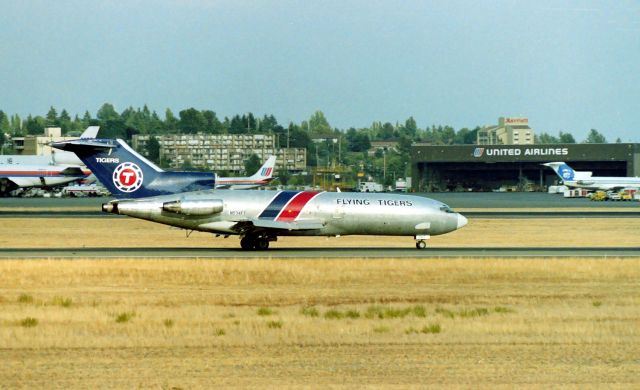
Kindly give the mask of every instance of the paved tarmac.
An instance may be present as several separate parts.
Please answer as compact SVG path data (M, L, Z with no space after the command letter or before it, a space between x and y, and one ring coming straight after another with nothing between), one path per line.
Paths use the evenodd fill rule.
M443 202L454 208L539 208L543 209L552 208L605 208L609 209L634 207L640 209L640 202L611 202L594 202L584 198L565 198L559 194L537 193L533 192L527 193L506 192L504 193L480 192L450 193L431 193L411 194L435 199ZM87 208L94 207L99 210L102 203L108 202L112 198L104 197L102 198L0 198L0 208Z
M165 258L192 258L212 259L253 258L284 258L317 259L350 258L372 259L391 258L423 259L469 257L484 258L507 257L540 257L545 258L568 257L640 257L640 248L539 248L513 247L491 248L429 248L420 251L414 248L306 248L302 249L282 248L272 248L267 251L244 251L240 249L166 247L168 248L76 248L52 249L0 248L0 258L71 258L138 258L142 259ZM470 218L519 218L578 217L593 218L640 217L640 204L636 202L592 202L584 198L568 199L560 195L543 193L430 193L420 195L443 201L455 209L475 209L463 213ZM100 212L100 206L111 198L0 198L0 217L14 217L119 218L123 217ZM584 210L578 211L565 210L569 208L579 208ZM525 208L530 211L508 209Z
M422 260L441 258L496 258L503 257L532 258L592 257L601 258L640 257L640 248L598 247L584 247L580 248L564 247L550 248L528 247L503 247L497 248L475 247L460 248L452 247L427 248L423 250L412 248L297 248L271 248L265 251L245 251L241 249L164 247L140 248L86 248L29 249L21 248L0 248L0 258L40 259L44 258L59 259L82 259L91 258L102 259L125 258L148 259L168 258L183 259L208 259L212 260L233 259L337 259L342 258L371 259L400 258Z

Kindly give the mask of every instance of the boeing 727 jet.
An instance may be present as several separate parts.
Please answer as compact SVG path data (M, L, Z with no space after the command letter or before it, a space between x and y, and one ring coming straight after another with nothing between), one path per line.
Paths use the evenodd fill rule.
M129 216L190 230L208 232L224 236L237 235L241 238L240 245L245 250L264 250L280 236L316 236L371 235L412 236L416 241L416 247L423 250L429 237L454 231L466 225L467 219L439 201L412 195L302 191L242 191L211 189L215 178L211 176L175 178L176 172L164 172L148 161L135 153L113 155L110 151L124 146L120 140L107 143L103 142L85 142L69 141L52 144L57 148L74 151L92 170L105 187L120 199L101 205L104 212Z

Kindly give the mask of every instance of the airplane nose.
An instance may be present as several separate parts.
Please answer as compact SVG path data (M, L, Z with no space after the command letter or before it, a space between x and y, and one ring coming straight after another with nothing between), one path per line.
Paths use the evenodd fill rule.
M467 224L468 221L467 218L460 214L458 214L457 217L457 229L459 229L463 227Z

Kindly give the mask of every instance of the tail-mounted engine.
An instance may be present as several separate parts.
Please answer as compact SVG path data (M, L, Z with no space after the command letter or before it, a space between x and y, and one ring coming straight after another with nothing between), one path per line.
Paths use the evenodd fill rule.
M212 200L180 200L163 203L162 209L165 211L192 216L202 216L216 214L222 212L223 208L223 201L219 199Z

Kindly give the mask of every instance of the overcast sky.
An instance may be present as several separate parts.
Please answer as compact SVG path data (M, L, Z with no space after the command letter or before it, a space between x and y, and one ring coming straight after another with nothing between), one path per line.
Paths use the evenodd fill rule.
M154 1L24 1L0 0L0 109L8 113L45 115L50 106L82 115L88 109L93 115L104 102L111 102L119 112L128 106L141 107L146 104L163 117L166 107L176 112L189 107L214 110L220 118L248 112L274 114L280 123L305 121L315 110L323 111L332 126L340 128L369 126L373 121L402 122L412 115L420 127L443 124L458 128L497 123L498 116L528 116L533 129L557 134L559 130L570 132L581 142L591 127L600 130L609 140L640 141L640 3L636 1L299 1L176 0Z

